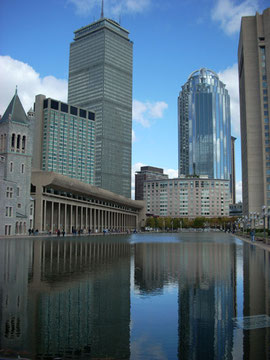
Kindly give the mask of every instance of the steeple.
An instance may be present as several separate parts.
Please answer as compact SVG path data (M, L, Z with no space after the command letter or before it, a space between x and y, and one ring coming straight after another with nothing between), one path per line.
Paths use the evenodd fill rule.
M17 92L17 87L16 85L15 93L3 116L1 119L1 122L10 121L27 124L29 123L29 121L25 112L22 105Z
M102 0L101 9L101 19L105 18L104 17L104 1Z

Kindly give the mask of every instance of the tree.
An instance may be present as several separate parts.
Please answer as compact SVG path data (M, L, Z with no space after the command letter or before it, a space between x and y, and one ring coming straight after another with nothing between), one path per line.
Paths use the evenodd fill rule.
M204 227L205 219L204 217L196 217L194 220L193 224L194 228L202 228Z

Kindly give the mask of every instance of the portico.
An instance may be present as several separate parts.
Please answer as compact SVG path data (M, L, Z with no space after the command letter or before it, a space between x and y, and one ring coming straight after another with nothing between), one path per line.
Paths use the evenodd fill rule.
M114 231L124 231L138 229L143 226L144 216L144 202L132 200L105 190L81 182L56 173L50 172L32 171L32 184L31 195L35 201L35 228L44 233L50 232L54 234L58 229L67 233L82 230L85 232L102 232L104 229Z

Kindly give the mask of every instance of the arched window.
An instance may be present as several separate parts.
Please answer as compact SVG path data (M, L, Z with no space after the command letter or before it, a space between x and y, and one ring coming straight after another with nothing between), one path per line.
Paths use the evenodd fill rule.
M13 162L10 162L10 172L13 172Z
M22 138L22 152L25 153L26 147L26 138L25 134Z
M6 142L7 136L8 135L4 134L3 147L3 151L6 151Z
M17 144L16 149L17 147L17 152L21 151L20 150L21 142L21 136L19 135L17 135Z
M15 146L16 136L14 132L11 137L11 151L15 151Z
M0 141L0 152L4 151L3 150L3 134L1 134Z

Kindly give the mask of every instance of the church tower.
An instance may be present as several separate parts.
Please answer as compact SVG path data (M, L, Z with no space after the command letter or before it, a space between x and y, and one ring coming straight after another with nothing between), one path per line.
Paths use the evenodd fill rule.
M32 148L31 118L26 115L16 90L15 94L13 97L4 114L0 119L0 214L0 235L5 235L26 234L29 228L33 226L30 222L29 217L33 212L33 205L30 200L31 172Z

